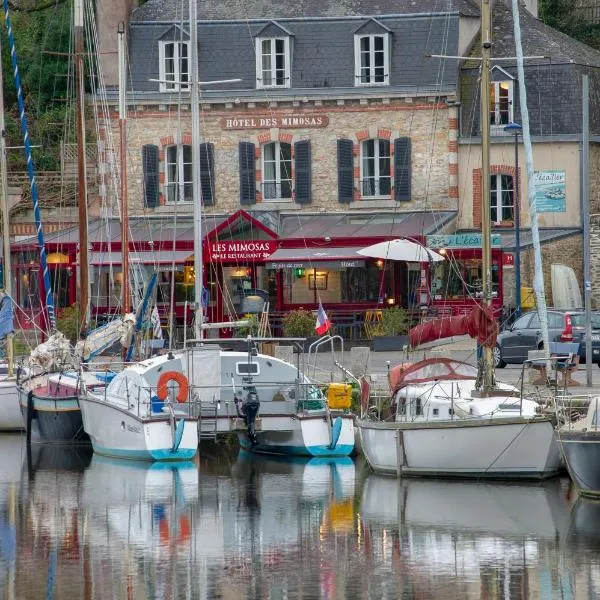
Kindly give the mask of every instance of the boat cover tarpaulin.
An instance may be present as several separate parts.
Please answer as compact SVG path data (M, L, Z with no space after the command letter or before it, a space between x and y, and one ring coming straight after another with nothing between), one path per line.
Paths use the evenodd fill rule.
M477 369L469 364L451 359L445 358L437 357L435 358L426 359L413 363L404 363L391 368L389 374L389 380L390 386L394 392L408 385L418 384L442 380L456 380L475 379L477 376Z
M477 340L482 346L495 347L498 331L498 326L491 307L486 305L476 305L468 315L435 319L412 328L409 332L410 345L414 348L422 344L455 336L468 335Z

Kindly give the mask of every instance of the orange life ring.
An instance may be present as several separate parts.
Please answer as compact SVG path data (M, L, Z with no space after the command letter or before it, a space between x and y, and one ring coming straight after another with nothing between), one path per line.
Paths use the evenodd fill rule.
M185 402L187 399L189 388L189 383L186 377L183 373L174 371L168 371L161 374L158 380L157 387L157 395L160 400L164 401L168 396L168 384L170 381L174 381L178 383L178 391L176 397L177 401L181 403Z

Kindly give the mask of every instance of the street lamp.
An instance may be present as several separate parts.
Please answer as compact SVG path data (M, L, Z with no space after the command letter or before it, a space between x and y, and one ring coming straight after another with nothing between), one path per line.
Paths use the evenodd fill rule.
M518 149L518 137L522 129L522 125L512 122L503 127L505 132L514 133L515 167L514 190L515 220L514 218L515 232L515 277L516 281L515 300L516 303L515 318L519 317L521 313L521 290L520 267L520 218L519 195L519 172Z

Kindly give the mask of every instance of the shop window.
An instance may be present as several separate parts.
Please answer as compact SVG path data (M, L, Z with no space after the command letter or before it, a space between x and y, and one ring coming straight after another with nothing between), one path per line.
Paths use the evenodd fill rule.
M166 148L165 159L166 159L165 170L165 180L166 198L168 203L188 202L192 202L192 149L190 145L171 145Z
M290 41L289 37L283 37L279 38L256 38L256 58L257 88L274 88L278 87L285 88L290 87Z
M389 38L388 34L381 34L379 35L359 35L355 36L355 81L357 86L378 85L389 85Z
M265 201L276 200L292 200L292 157L291 144L282 142L272 142L264 145L262 154L263 158L263 197Z
M390 197L391 193L391 172L390 141L385 139L370 139L362 142L361 147L361 186L362 196L375 198L382 197Z
M394 298L394 274L393 263L386 264L384 272L375 264L369 264L364 267L349 268L340 273L341 301L347 303L372 302L382 302L387 298Z
M490 200L491 220L493 223L498 224L505 222L514 222L514 190L513 177L510 175L499 174L491 176Z
M455 300L476 299L482 297L482 259L458 259L451 257L446 261L436 264L431 283L431 295L434 300ZM497 297L499 289L499 267L498 263L492 263L492 296Z
M189 42L181 41L179 42L159 42L159 65L160 81L159 88L161 92L178 91L189 90Z
M513 122L513 81L500 81L491 83L490 88L490 124L493 126L503 126L509 123Z
M51 285L54 300L55 308L62 308L70 306L70 297L69 282L71 275L71 270L68 268L57 267L49 270Z

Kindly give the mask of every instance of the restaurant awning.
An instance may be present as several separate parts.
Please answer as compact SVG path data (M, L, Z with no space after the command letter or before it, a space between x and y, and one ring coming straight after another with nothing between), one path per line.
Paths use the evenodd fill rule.
M339 247L335 248L321 247L314 247L312 248L286 248L276 250L269 258L265 268L272 269L303 268L325 268L336 269L356 267L363 267L366 260L356 253L361 247Z
M173 262L177 264L182 264L189 260L193 260L193 253L189 250L163 250L151 252L130 252L130 263L135 264L169 264ZM120 265L122 260L121 251L117 252L91 252L89 260L91 265L107 265L111 264Z

